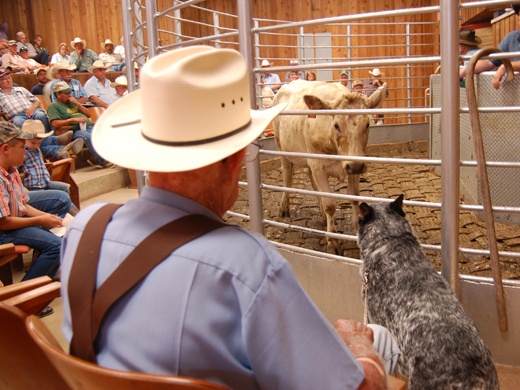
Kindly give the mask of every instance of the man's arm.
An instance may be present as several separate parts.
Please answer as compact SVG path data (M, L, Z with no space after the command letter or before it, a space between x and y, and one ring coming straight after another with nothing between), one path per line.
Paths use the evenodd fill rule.
M19 217L7 216L0 219L0 230L12 230L35 226L40 226L45 229L50 229L55 227L62 226L62 219L55 215L48 214L34 208L26 203L27 213L27 217Z
M500 88L500 84L502 79L506 72L506 68L503 64L498 67L498 68L493 78L492 83L493 87L498 90ZM511 63L513 71L520 71L520 61L515 61Z
M364 325L356 321L350 320L338 320L334 326L336 331L362 366L365 374L365 379L358 389L386 389L386 383L387 379L384 370L384 366L373 346L373 333L371 329Z
M474 73L474 74L478 74L482 72L491 70L495 68L495 65L490 61L486 59L484 60L478 60L475 66ZM464 67L460 69L459 74L459 78L461 79L465 78L466 73L467 71L467 67Z
M69 101L77 106L79 111L84 115L90 118L91 114L88 108L84 107L81 102L77 99L71 96L69 99Z
M98 105L105 108L108 108L108 104L99 98L99 96L95 95L91 95L89 98L92 103L96 105Z

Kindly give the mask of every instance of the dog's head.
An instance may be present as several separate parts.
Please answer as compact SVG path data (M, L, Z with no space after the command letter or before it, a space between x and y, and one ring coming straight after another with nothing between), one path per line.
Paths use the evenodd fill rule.
M359 205L359 217L358 221L359 225L359 229L358 234L360 239L366 235L369 230L384 236L386 232L393 235L398 235L405 232L410 232L410 226L405 217L405 213L403 210L403 203L404 195L401 195L391 203L382 203L370 205L364 202Z

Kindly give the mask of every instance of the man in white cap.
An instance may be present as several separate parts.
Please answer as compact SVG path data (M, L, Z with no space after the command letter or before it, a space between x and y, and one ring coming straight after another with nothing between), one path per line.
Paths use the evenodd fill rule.
M270 69L269 69L271 65L267 59L264 59L261 63L261 68L265 69L264 70L263 76L264 76L265 83L265 87L271 88L274 93L276 94L281 87L281 81L277 73L271 73Z
M113 43L110 39L106 39L102 45L104 48L104 52L100 53L98 57L109 71L121 71L125 65L125 63L121 55L114 52L114 47Z
M34 95L43 95L44 93L44 86L50 81L48 77L47 76L47 70L44 68L39 68L32 71L36 75L37 83L36 85L32 87L31 92Z
M18 48L16 40L10 40L8 43L9 52L2 56L2 66L7 69L10 69L14 73L31 73L25 64L23 59L18 53Z
M71 89L71 96L78 100L78 102L85 105L88 101L87 95L84 89L79 80L72 77L73 72L76 68L76 65L71 65L67 60L63 60L51 68L51 73L57 73L59 77L51 84L51 101L56 101L56 96L53 90L54 84L61 81L67 83Z
M88 68L89 72L94 74L84 83L84 88L88 98L92 104L106 108L116 100L117 100L115 89L111 87L111 81L106 76L106 67L102 60L96 60L93 65Z
M348 88L347 86L348 84L348 75L346 70L342 70L340 73L339 78L339 83Z
M139 199L130 200L114 213L107 227L95 221L108 209L99 203L80 212L66 234L62 254L63 333L72 344L73 354L85 356L103 366L119 369L206 379L235 389L353 389L365 384L384 389L386 379L381 362L372 346L370 330L358 322L341 320L335 325L340 336L318 310L299 284L289 264L263 236L220 222L237 198L239 178L247 146L256 139L285 105L274 106L267 110L251 110L249 73L243 56L238 51L204 46L191 46L165 53L150 60L142 67L140 88L115 102L98 121L93 132L93 142L102 156L121 166L148 172L149 186L143 189ZM152 248L168 248L161 262L151 267L101 318L99 332L91 333L90 322L78 320L77 314L91 315L91 304L108 285L126 280L117 276L127 265L125 258L154 231L184 217L189 221ZM192 227L203 229L208 226L219 227L171 251L170 244ZM86 247L79 241L88 242L86 246L102 244L93 266L89 258L75 255ZM148 261L139 255L127 260L134 264ZM101 237L90 240L92 225ZM84 281L81 270L84 266L89 268ZM143 244L147 259L150 248Z
M78 37L77 37L70 43L73 50L70 55L69 63L75 65L77 72L88 72L88 68L93 65L93 64L98 58L97 54L93 50L86 48L86 41Z

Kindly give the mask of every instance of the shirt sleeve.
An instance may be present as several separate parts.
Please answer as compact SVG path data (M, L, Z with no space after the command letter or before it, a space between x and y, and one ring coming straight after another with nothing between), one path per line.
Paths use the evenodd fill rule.
M50 122L57 119L62 119L60 116L58 111L56 107L56 104L52 103L53 104L50 104L47 110L47 112L49 119Z

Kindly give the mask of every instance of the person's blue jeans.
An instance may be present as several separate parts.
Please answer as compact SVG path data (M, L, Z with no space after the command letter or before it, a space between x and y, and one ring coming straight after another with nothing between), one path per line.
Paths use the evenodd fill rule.
M32 207L50 214L57 215L63 218L69 210L71 206L70 196L66 192L58 190L39 190L35 191L29 191L28 194L30 199L27 203Z
M58 140L56 136L49 136L51 137L44 138L40 146L40 150L41 150L43 155L47 158L51 158L55 159L58 158L58 154L64 146L60 145L59 146Z
M5 231L0 231L0 244L11 243L18 245L26 245L40 252L38 257L22 280L27 280L46 275L50 277L54 277L59 268L59 259L61 244L61 239L52 233L40 227L37 226ZM69 195L63 191L55 190L43 190L41 191L29 191L29 195L30 199L28 204L37 209L52 214L56 214L63 218L70 208L71 203Z
M55 277L60 265L59 258L62 239L50 232L40 227L27 227L19 229L6 231L0 231L0 244L12 243L16 245L27 245L35 250L39 251L39 255L31 266L26 274L22 279L22 281L31 279L42 276Z
M25 113L25 111L21 113L16 115L12 118L13 124L20 128L21 128L26 120L31 119L35 120L39 120L43 123L46 133L52 131L52 129L48 119L47 115L43 109L37 108L33 114L29 119Z
M91 135L93 127L90 127L86 129L88 130L74 130L73 140L75 140L79 138L83 139L86 145L89 150L99 163L103 164L106 162L95 150L92 144L91 137Z
M126 64L127 63L123 62L120 64L116 64L111 66L109 70L112 71L122 71Z

